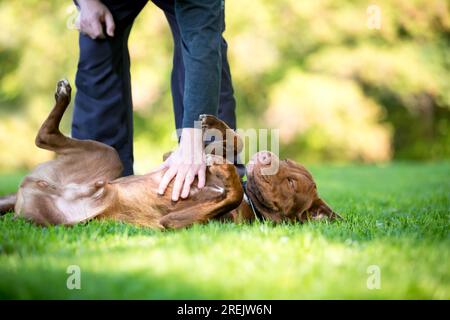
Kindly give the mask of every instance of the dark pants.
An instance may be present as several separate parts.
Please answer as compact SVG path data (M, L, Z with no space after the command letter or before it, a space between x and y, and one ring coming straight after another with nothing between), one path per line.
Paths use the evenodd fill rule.
M80 139L90 139L102 142L112 146L117 150L124 166L123 175L133 175L133 121L130 73L130 60L127 41L134 20L146 4L148 0L104 0L103 2L110 10L113 15L116 26L114 37L103 40L94 40L80 33L79 40L80 54L75 84L77 88L72 126L72 137ZM183 118L186 122L185 105L191 103L201 103L195 101L196 97L185 97L185 68L182 51L183 43L180 31L180 21L181 10L176 11L175 0L152 0L155 4L163 10L169 23L174 41L174 52L171 85L176 128L183 128ZM221 38L221 71L219 105L218 116L234 129L236 128L235 103L229 65L227 59L227 42Z

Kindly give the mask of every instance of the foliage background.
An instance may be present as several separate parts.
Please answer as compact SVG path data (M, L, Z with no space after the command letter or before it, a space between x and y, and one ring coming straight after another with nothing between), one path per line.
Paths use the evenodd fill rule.
M448 2L444 0L379 0L373 3L381 7L382 25L380 31L367 28L367 7L373 2L334 0L301 1L295 0L248 0L244 1L226 0L227 29L225 36L229 44L229 55L238 106L238 126L242 128L265 127L281 128L281 155L305 162L385 162L394 159L436 160L449 158L450 94L449 69L450 18ZM0 170L28 169L52 156L49 152L38 150L33 144L34 136L52 104L54 85L59 78L66 77L73 83L78 55L77 31L70 27L77 10L70 1L40 0L12 1L0 0L0 164ZM150 2L137 19L129 41L132 64L133 95L135 112L135 155L137 172L143 172L160 162L162 153L174 147L176 143L172 136L174 125L170 92L170 75L172 56L172 41L169 29L162 12ZM63 131L69 133L70 113L64 119Z

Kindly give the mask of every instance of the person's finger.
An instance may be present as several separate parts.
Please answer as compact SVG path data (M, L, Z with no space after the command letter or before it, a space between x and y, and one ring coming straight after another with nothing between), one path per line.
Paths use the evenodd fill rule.
M105 14L105 18L106 32L108 35L108 36L112 37L114 36L115 26L114 20L112 15L108 10Z
M158 189L158 193L161 195L163 195L169 184L175 176L177 172L176 168L169 168L165 173L161 181Z
M179 166L173 186L172 195L172 200L174 201L178 201L183 185L184 182L186 177L187 171L185 168Z
M185 199L186 198L189 196L189 192L192 184L195 178L195 174L193 170L189 170L185 178L183 188L181 194L181 198Z
M165 161L158 167L154 170L152 171L156 171L161 170L167 168L171 167L170 166L170 158Z
M206 178L206 167L207 166L203 165L200 168L199 172L198 170L198 188L203 188L205 186Z
M91 21L90 26L90 32L91 33L87 32L89 36L93 39L104 39L105 37L104 33L103 32L103 28L102 24L99 19L94 19L96 20Z

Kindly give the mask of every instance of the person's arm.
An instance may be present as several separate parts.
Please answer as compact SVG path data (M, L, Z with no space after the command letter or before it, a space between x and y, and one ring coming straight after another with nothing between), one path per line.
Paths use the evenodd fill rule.
M198 187L202 188L205 183L205 175L206 167L204 163L204 154L201 128L194 128L194 122L198 120L200 114L208 114L217 115L219 101L221 70L221 38L223 18L222 0L176 0L175 5L175 12L180 30L183 46L182 52L185 69L184 108L182 133L179 147L166 161L163 165L167 170L160 184L158 192L163 194L171 180L175 178L172 196L172 200L177 201L179 197L186 198L189 194L190 187L196 175L198 178Z
M111 37L115 36L114 35L115 25L113 17L111 13L107 7L99 0L75 0L80 10L79 18L76 23L78 28L80 32L85 34L94 39L101 39L105 38L104 29L105 24L106 34Z

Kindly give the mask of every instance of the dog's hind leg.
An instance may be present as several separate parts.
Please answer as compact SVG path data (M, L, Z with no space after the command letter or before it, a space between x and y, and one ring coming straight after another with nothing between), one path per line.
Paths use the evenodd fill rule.
M71 171L75 170L79 171L78 178L85 177L88 182L90 176L94 176L98 177L103 176L106 181L119 177L122 171L122 165L118 155L115 149L105 144L96 141L88 140L80 140L67 137L60 132L59 127L62 118L70 102L71 94L71 88L69 82L64 79L57 83L55 95L55 104L49 115L42 125L36 137L35 142L38 147L52 151L61 156L65 156L66 162L63 168ZM82 163L83 170L76 163ZM92 166L86 167L87 162ZM104 173L96 174L100 171ZM76 179L81 181L84 179Z
M16 203L17 197L15 193L13 194L1 197L0 198L0 215L1 215L9 211L15 210L14 209L14 207Z
M69 82L64 79L58 82L55 94L55 104L47 118L42 125L35 139L35 144L40 148L49 150L57 153L61 153L75 146L76 142L72 139L65 136L60 132L59 127L62 118L70 102L71 96L71 88Z
M107 186L109 182L119 177L122 171L122 165L116 150L112 147L96 141L88 140L79 140L64 136L59 129L60 122L70 102L71 89L67 80L60 80L57 85L55 96L55 105L41 127L36 137L36 146L55 152L58 157L39 165L28 175L24 179L19 187L15 209L16 215L24 217L40 224L72 224L93 218L102 211L108 193Z

